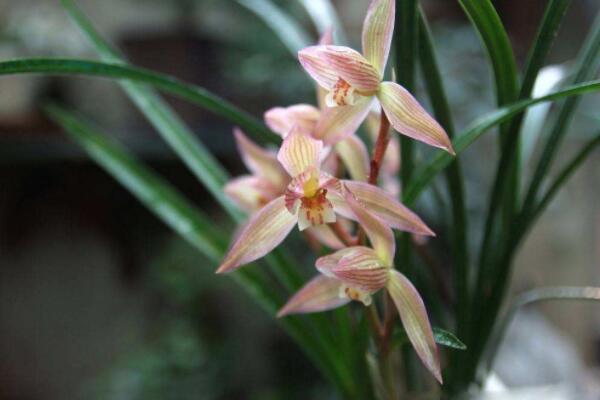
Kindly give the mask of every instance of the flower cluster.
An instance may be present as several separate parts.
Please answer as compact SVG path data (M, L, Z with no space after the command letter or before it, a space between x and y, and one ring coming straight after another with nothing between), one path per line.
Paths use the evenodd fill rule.
M356 300L370 306L374 292L385 289L393 300L409 338L421 360L441 383L441 375L438 354L426 310L419 294L407 278L394 268L395 243L392 229L430 236L435 235L417 215L397 200L399 189L395 177L400 167L397 137L382 141L384 158L370 160L365 144L355 132L366 119L381 118L383 130L379 135L387 135L388 123L399 133L453 153L452 145L443 128L432 118L406 89L394 82L383 81L394 26L395 0L372 0L364 24L362 38L363 54L347 47L333 45L331 31L324 35L319 45L301 50L298 55L300 63L318 85L318 107L304 104L273 108L265 113L265 123L284 140L277 152L262 148L236 129L234 133L242 159L252 174L233 179L224 189L230 198L251 215L249 221L241 228L218 270L219 273L232 271L264 256L284 241L295 225L310 238L332 250L331 254L318 258L315 265L319 274L298 291L279 312L279 316L330 310ZM377 186L379 170L382 187Z

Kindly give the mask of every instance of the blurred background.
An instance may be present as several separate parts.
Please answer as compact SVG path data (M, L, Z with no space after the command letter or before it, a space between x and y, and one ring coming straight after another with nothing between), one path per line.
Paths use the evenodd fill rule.
M279 399L332 398L329 387L280 328L227 277L213 275L214 267L173 234L95 164L43 115L40 105L48 99L74 107L127 146L218 220L220 212L209 196L161 140L114 82L100 79L28 76L0 78L0 399ZM118 46L132 63L172 75L205 87L259 117L268 107L314 101L314 87L284 43L258 15L247 7L253 1L215 0L79 0L80 5L102 33ZM510 328L496 365L497 379L519 393L543 388L550 398L600 398L600 307L594 303L555 302L522 310ZM517 293L541 285L600 285L600 172L597 151L573 178L533 229L516 262L513 290ZM450 99L460 129L495 106L491 75L481 43L455 1L425 0L421 1L430 19ZM0 0L0 60L37 56L96 57L56 0ZM560 31L546 70L536 88L538 95L553 89L565 76L600 6L597 0L574 1ZM495 153L495 136L487 135L464 154L473 243L478 245ZM184 102L168 99L198 136L236 176L243 171L228 123ZM543 0L503 0L495 2L522 66L547 1ZM563 160L599 129L599 96L587 96L578 110L563 152ZM346 30L348 42L358 48L362 21L369 1L333 1ZM551 108L543 106L531 110L526 123L524 153L525 165L536 156L536 144ZM280 0L274 2L290 13L315 43L319 34L301 0ZM418 206L428 224L443 232L444 200L425 195Z

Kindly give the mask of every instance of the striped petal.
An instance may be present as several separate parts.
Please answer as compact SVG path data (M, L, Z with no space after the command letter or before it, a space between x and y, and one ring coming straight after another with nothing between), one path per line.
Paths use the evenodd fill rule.
M315 169L319 167L319 159L323 145L322 141L316 140L309 136L304 134L295 126L290 133L284 140L277 156L279 161L291 177L297 176L311 167Z
M281 317L292 314L310 313L324 311L336 308L348 303L350 299L339 295L342 283L339 280L321 275L318 275L310 281L291 298L288 301L278 313L277 316Z
M327 144L333 144L356 132L357 130L368 114L374 99L367 97L359 100L355 105L349 106L325 108L322 112L314 133L314 137L322 140Z
M374 251L368 247L360 246L354 246L352 247L347 247L330 254L321 257L317 259L315 265L318 271L324 275L329 277L334 278L335 276L332 271L338 264L343 257L352 253L357 249L363 249L367 251Z
M395 243L393 233L389 226L385 224L371 214L363 204L359 202L350 190L346 190L345 197L348 205L367 234L375 253L384 264L381 266L392 267L395 253Z
M433 334L424 304L419 294L415 288L407 278L396 270L390 270L390 275L387 287L388 291L394 302L398 310L405 330L416 352L424 364L441 384L442 380L439 357Z
M285 206L283 195L273 200L251 217L249 221L237 237L216 273L221 273L228 272L262 257L271 251L285 239L297 221L297 217L289 212Z
M352 251L342 257L337 264L330 270L336 277L351 287L356 288L372 293L384 287L387 283L389 268L382 263L382 261L376 252L369 248L356 246L352 247Z
M281 191L274 188L272 184L261 177L245 175L234 179L227 183L223 189L225 193L234 203L247 212L252 213L256 211L281 194Z
M400 133L433 146L443 149L454 155L455 154L451 142L443 128L430 116L413 96L408 91L398 84L391 82L383 82L377 96L393 128Z
M349 84L354 88L362 92L372 93L378 89L381 79L379 72L358 52L350 48L342 46L327 45L323 46L314 46L308 47L300 51L298 55L300 62L309 75L322 86L328 90L332 90L338 82L340 78Z
M393 34L395 13L395 0L373 0L370 5L363 25L362 40L363 52L367 60L383 75L390 49Z
M346 180L342 182L366 208L392 228L421 235L432 236L436 236L416 214L402 204L392 196L379 187L362 182L350 181ZM331 193L329 199L333 204L335 209L339 214L348 218L354 218L354 215L345 200L335 193Z
M312 135L320 116L321 111L312 105L304 104L299 104L287 107L277 107L269 109L264 115L265 122L269 128L280 135L283 139L288 135L295 124L302 133Z
M351 178L358 181L366 181L369 169L369 157L367 149L365 145L359 137L355 135L351 135L346 138L335 145L335 149L342 160L348 171Z
M248 138L239 128L234 128L234 134L239 152L248 169L254 174L265 178L276 187L284 187L290 179L279 163L274 153L262 148Z

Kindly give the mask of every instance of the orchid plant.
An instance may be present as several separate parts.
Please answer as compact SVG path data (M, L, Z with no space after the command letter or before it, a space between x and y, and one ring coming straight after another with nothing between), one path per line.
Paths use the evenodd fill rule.
M229 273L277 320L345 399L397 399L402 390L436 391L451 398L483 384L510 314L503 313L514 255L529 229L563 184L600 142L596 135L546 187L549 172L580 94L600 90L599 81L586 81L595 75L600 57L600 22L595 23L573 69L571 85L541 98L529 98L569 0L549 0L521 82L508 37L490 0L458 0L482 39L494 69L498 107L456 135L427 20L415 0L371 0L362 27L362 52L334 43L334 29L324 29L318 45L304 44L293 51L299 66L316 84L316 104L278 105L264 112L264 124L212 93L168 76L130 66L96 31L71 0L62 0L64 6L104 61L61 59L33 59L0 62L0 74L23 73L83 74L115 78L164 139L239 226L233 234L224 233L211 216L191 204L180 193L118 145L60 106L48 105L45 110L100 164L169 226L215 265L218 273ZM500 126L499 155L477 261L473 261L474 243L470 243L460 154L494 126ZM233 178L152 89L179 96L231 121L240 157L250 173ZM527 165L520 158L521 123L524 112L533 104L563 98L528 186L523 183ZM449 256L436 252L438 237L411 208L443 170L451 206L450 224L441 226L440 238L448 238ZM418 58L434 118L416 99L414 93ZM298 257L287 249L286 237L301 236L313 255ZM299 28L296 22L273 4L267 10L279 13L268 24L282 23L280 33ZM568 290L570 298L600 298L599 289ZM412 139L434 147L419 165ZM544 290L523 298L537 300L558 296L559 290ZM296 38L307 36L295 33L282 38L293 49ZM440 262L446 270L440 274L431 261ZM311 14L315 3L302 1ZM418 379L425 370L429 379ZM451 348L445 352L437 344Z

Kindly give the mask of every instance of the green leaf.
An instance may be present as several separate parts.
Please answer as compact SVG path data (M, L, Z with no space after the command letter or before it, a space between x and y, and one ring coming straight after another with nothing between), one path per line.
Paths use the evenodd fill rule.
M269 0L237 0L238 3L250 10L275 32L284 45L287 47L291 54L295 57L298 51L312 44L313 41L303 28L289 15Z
M209 219L177 193L170 185L155 175L122 149L118 144L110 141L102 135L89 127L69 112L55 105L46 106L47 113L68 132L75 141L82 146L92 159L100 165L133 194L151 211L171 228L196 248L211 261L219 262L227 243L226 236L219 229L214 229L214 225Z
M526 212L530 212L536 201L539 190L551 166L560 144L566 133L572 119L574 111L578 104L579 98L571 98L562 103L558 111L549 136L540 158L536 166L535 171L525 198L522 209ZM579 83L591 77L596 73L600 59L600 14L594 23L583 47L578 57L574 71L573 83Z
M497 100L499 106L504 105L515 100L518 92L518 87L517 70L514 56L508 36L496 11L490 0L458 0L475 27L483 42L490 59L494 71Z
M518 159L518 148L521 125L525 113L521 113L514 118L509 127L506 139L502 145L501 156L495 176L485 220L484 231L480 254L480 260L476 287L480 289L484 286L482 280L487 276L494 275L489 273L488 268L492 263L488 262L492 240L497 214L501 204L505 211L503 223L505 227L509 226L514 218L517 203L518 177L514 176L516 172L515 163ZM524 99L530 96L537 76L548 54L563 16L571 0L549 0L533 46L529 54L523 81L519 95L519 99Z
M560 189L592 152L600 145L600 133L597 133L595 137L583 145L581 150L574 156L558 174L543 197L536 205L531 213L532 214L523 214L519 217L526 220L520 223L525 226L530 227L538 216L543 212Z
M262 142L277 143L281 141L280 137L272 132L259 121L250 115L223 99L198 86L183 82L174 77L141 68L89 60L54 58L35 58L0 62L0 75L28 73L29 74L64 75L81 75L130 80L146 84L195 104L228 120L241 128L246 132Z
M448 347L453 349L462 350L466 350L467 346L461 341L452 333L437 327L432 327L434 338L437 344ZM394 335L393 341L394 345L404 345L410 343L406 331L402 330L397 330Z
M325 33L329 28L333 29L335 35L338 43L343 44L347 43L346 35L337 13L330 0L300 0L300 2L307 11L321 35Z
M452 239L453 280L457 298L455 310L457 315L459 332L468 325L467 314L470 294L469 277L468 228L468 221L465 203L465 193L463 175L459 160L456 156L446 170L446 180L452 208ZM454 125L447 96L443 85L442 78L434 50L433 39L422 11L420 11L419 28L419 58L426 87L436 120L443 126L451 139L455 136Z
M491 339L484 367L486 371L490 371L494 360L503 338L507 330L519 309L532 304L540 302L556 300L600 301L600 287L579 287L559 286L557 287L547 287L537 288L526 292L520 295L515 299L506 315L499 322L495 330Z
M461 133L453 142L453 147L458 155L465 150L482 135L491 128L507 120L531 106L543 102L551 101L563 98L582 95L600 90L600 80L595 80L575 85L569 86L561 90L537 98L519 101L491 112L479 118ZM411 183L406 189L403 198L406 205L412 205L419 195L437 174L453 161L453 156L439 151L427 164L417 172L415 177ZM0 74L2 69L2 63L0 63Z
M119 81L122 87L138 108L154 126L163 138L186 165L225 209L238 223L245 218L244 214L238 209L224 193L223 188L229 177L227 172L166 103L150 89L141 84L128 81ZM90 41L97 52L104 61L120 64L126 64L124 59L100 35L83 13L77 8L72 0L62 0L62 4L76 24Z
M164 101L145 85L129 81L121 80L120 84L129 96L155 127L164 139L194 174L206 187L231 216L239 223L244 221L246 217L229 199L224 193L223 188L229 177L225 170L212 155ZM75 6L72 0L62 0L63 5L77 25L91 42L96 50L105 61L113 63L125 65L124 61L108 42L102 38L82 12ZM294 263L282 255L278 250L267 257L267 261L271 266L277 276L290 292L296 289L301 285L301 278L290 265Z

